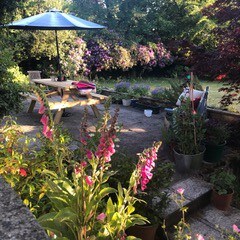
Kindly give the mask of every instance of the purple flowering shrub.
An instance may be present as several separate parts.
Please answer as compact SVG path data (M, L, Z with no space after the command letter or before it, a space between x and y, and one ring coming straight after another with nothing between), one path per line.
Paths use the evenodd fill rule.
M87 42L83 41L81 38L77 38L74 47L70 48L69 52L64 55L62 62L63 70L66 75L73 77L79 74L83 74L90 77L94 77L97 72L116 69L125 71L133 68L137 66L142 68L143 72L146 70L151 70L156 67L164 68L166 66L173 63L173 58L168 50L164 46L161 42L157 43L158 44L152 43L148 45L139 45L133 44L128 47L124 46L121 42L117 41L91 40Z
M110 54L110 45L107 43L99 42L92 40L90 40L87 44L87 49L85 53L84 59L87 65L87 69L85 73L87 75L96 74L94 73L99 72L103 70L107 70L110 68L111 64L112 58Z
M162 87L157 87L151 91L151 96L154 98L158 99L162 99L164 97L164 93L165 89Z
M115 86L115 91L117 92L126 93L130 90L130 86L131 86L130 82L126 82L122 81L123 82L116 83Z
M149 85L141 84L134 84L132 87L132 92L133 96L139 98L137 97L146 96L148 95L150 90L150 86Z

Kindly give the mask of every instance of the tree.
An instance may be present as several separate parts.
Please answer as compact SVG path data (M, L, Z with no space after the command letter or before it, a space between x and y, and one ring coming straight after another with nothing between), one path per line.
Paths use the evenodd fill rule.
M214 20L217 25L212 31L217 41L217 46L210 51L203 47L199 48L195 53L192 60L195 60L195 64L194 69L200 74L204 75L208 75L214 79L219 80L226 80L230 81L229 86L221 89L226 93L222 100L222 104L229 105L232 101L236 101L240 102L240 85L239 87L240 79L239 73L240 71L240 2L237 0L217 0L215 3L204 9L203 13L209 18Z

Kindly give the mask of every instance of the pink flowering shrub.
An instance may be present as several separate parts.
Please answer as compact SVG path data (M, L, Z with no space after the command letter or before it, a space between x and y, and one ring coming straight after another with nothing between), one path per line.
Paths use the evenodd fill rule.
M151 70L154 68L163 68L168 65L172 64L174 60L170 53L165 47L162 42L154 43L150 43L147 45L141 45L133 44L130 46L124 46L121 41L115 40L110 41L110 40L97 39L97 40L92 39L86 42L80 38L75 39L75 45L66 52L62 59L61 63L63 68L64 73L69 77L74 78L80 75L84 75L92 78L98 73L102 71L110 71L115 69L125 71L130 70L137 66L143 71L147 70Z

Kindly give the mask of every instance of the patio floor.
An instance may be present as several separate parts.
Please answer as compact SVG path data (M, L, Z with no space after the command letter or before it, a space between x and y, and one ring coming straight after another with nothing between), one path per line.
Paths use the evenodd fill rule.
M120 146L119 151L129 154L134 154L141 152L145 148L150 147L154 141L158 141L162 139L162 132L161 130L164 126L164 113L154 114L150 117L146 117L143 112L144 111L131 107L125 107L121 105L112 104L110 108L111 115L113 114L115 109L118 107L120 108L118 122L122 126L120 135L119 136L120 141L118 145ZM38 105L31 114L27 113L26 112L29 105L29 101L27 99L24 104L24 110L20 113L13 115L17 117L17 122L22 128L29 136L33 136L42 129L42 125L40 122L41 115L38 112ZM71 113L71 116L62 118L62 123L63 128L68 129L75 139L79 139L79 129L81 120L83 116L83 112L84 108L78 106L67 110L67 112ZM97 122L97 120L94 116L90 107L89 109L89 117L88 122L90 131L94 131L94 127ZM103 105L98 106L100 113L104 111Z

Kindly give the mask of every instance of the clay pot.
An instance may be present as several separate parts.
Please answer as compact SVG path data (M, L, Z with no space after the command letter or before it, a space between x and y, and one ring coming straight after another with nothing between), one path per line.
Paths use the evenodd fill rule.
M219 195L213 188L212 195L212 199L211 199L213 206L220 210L225 211L229 210L232 200L234 192L233 190L231 193L227 194Z
M126 230L128 236L134 236L143 240L154 240L155 238L156 232L158 228L158 224L154 224L156 225L136 225L131 227Z

